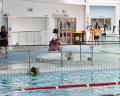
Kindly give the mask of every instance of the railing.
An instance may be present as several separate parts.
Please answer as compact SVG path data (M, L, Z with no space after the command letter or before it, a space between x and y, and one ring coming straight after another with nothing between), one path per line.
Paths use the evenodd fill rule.
M48 51L49 47L48 45L36 45L31 46L29 45L10 46L8 47L8 51L7 58L5 58L5 56L4 52L2 53L0 53L0 68L1 74L11 74L28 72L29 69L33 66L40 68L40 70L41 72L64 71L86 70L98 70L105 69L120 68L120 38L119 36L115 37L108 36L104 37L101 37L100 45L99 46L95 46L93 41L93 45L91 42L87 44L75 45L66 45L61 44L60 49L59 51Z
M44 33L46 32L38 31L19 31L17 32L12 32L12 35L13 45L40 45L42 42L42 35L46 34Z

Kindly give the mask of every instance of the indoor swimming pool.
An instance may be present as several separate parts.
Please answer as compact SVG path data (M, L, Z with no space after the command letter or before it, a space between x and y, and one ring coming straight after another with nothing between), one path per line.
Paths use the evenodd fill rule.
M120 92L120 87L119 85L115 85L96 87L79 87L69 88L55 89L33 90L23 90L21 89L30 88L34 88L48 86L58 86L62 85L79 84L85 84L96 83L113 82L119 82L120 80L120 69L116 69L111 70L95 70L90 71L86 70L66 72L44 72L37 76L31 76L27 74L23 74L5 75L1 75L0 78L0 96L101 96L105 94L119 94ZM20 88L20 92L19 90Z

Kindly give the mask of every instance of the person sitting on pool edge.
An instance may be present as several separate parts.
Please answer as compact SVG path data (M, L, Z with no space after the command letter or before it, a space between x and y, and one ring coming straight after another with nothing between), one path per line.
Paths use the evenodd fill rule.
M30 70L30 74L33 76L35 76L39 74L40 73L38 68L34 67L33 66Z

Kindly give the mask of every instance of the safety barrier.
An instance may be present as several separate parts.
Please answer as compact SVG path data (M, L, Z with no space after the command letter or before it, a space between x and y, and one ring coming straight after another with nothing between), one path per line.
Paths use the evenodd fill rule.
M62 49L59 51L52 52L48 51L48 45L36 45L30 46L26 45L16 46L9 46L8 49L8 57L4 59L4 55L1 55L0 58L0 74L9 74L9 73L13 74L18 73L22 73L27 69L31 68L33 66L37 67L38 69L39 67L42 72L45 71L50 72L57 71L61 72L62 71L66 71L83 70L99 70L104 69L119 68L120 66L120 52L119 47L120 43L117 39L117 41L115 41L112 39L114 41L106 41L105 45L101 46L103 44L100 44L100 46L101 47L97 46L92 47L91 44L85 45L70 45L62 44L61 47ZM71 52L72 52L72 59L69 59L68 57L68 53ZM104 44L104 41L99 41L102 43L103 42ZM13 49L9 50L9 47L11 48ZM107 44L109 43L114 43L112 44ZM113 48L112 46L113 44ZM115 56L112 56L113 55ZM53 56L55 57L52 57ZM12 67L14 68L11 68ZM24 70L21 70L22 69Z

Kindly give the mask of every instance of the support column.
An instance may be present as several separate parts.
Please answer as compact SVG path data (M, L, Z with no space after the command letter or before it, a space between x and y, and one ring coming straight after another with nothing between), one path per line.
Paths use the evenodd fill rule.
M118 17L120 17L119 12L119 7L120 9L119 5L116 5L115 7L115 11L116 15L115 20L116 26L115 24L116 28L115 29L115 33L112 34L120 34L119 26L120 22L120 18ZM119 30L119 31L118 32L118 30Z
M0 12L1 10L0 15L0 22L1 20L0 25L1 27L3 23L3 0L0 0Z
M89 43L90 31L91 20L90 15L90 4L89 0L86 0L86 4L85 15L85 26L86 38L86 43Z
M93 66L93 34L91 38L90 33L91 25L90 27L91 23L90 10L90 1L88 0L86 0L86 12L85 25L86 39L86 44L92 44L92 46L90 46L91 50L91 57L88 57L88 61L90 61L92 66Z

